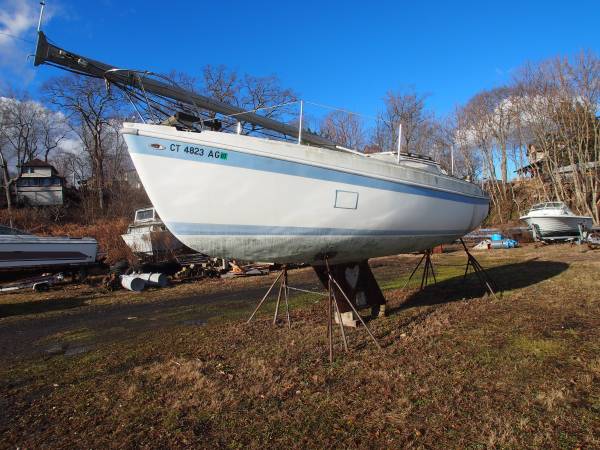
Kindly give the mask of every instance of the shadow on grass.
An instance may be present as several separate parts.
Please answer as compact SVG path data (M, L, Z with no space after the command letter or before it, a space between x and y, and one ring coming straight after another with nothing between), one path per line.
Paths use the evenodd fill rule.
M33 314L39 314L54 311L71 309L80 307L85 305L86 298L75 297L66 299L54 300L48 299L23 302L11 304L0 304L0 318L14 316Z
M453 277L435 284L430 284L422 290L409 295L403 303L397 307L389 310L391 314L397 311L413 307L433 305L451 302L468 298L482 297L487 291L481 284L477 275L470 270L463 284L463 275ZM502 265L486 269L487 274L496 284L500 292L513 290L527 287L556 276L568 269L569 264L563 262L531 260L524 262ZM421 273L420 269L415 276L420 283Z

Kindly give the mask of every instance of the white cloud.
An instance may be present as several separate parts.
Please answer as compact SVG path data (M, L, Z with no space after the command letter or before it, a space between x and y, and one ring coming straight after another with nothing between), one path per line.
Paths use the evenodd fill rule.
M39 16L39 2L34 0L0 0L0 69L8 71L12 74L24 77L26 81L33 77L32 61L27 61L27 56L34 51L37 24ZM45 23L50 19L51 15L46 9L45 16Z
M0 46L5 47L14 45L14 39L10 35L20 38L27 36L35 25L36 21L35 12L31 2L10 0L0 3L0 31L7 34L0 35Z

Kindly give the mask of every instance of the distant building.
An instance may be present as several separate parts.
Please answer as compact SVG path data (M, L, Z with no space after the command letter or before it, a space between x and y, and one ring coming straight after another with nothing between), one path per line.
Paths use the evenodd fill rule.
M528 164L524 166L519 168L515 171L522 176L529 176L533 178L542 174L544 167L543 168L544 160L546 155L545 152L537 147L536 144L531 143L527 145L527 154Z
M20 174L15 183L15 188L14 193L18 203L34 206L63 205L64 195L65 183L63 178L59 176L57 170L50 164L39 159L34 159L21 165L20 170Z
M528 164L522 167L518 168L515 172L525 177L529 176L530 178L540 177L544 180L548 178L546 172L548 169L546 161L547 156L545 151L537 147L537 145L532 143L527 146L527 152ZM567 178L572 177L575 171L597 171L600 166L600 162L592 161L591 162L572 164L565 164L554 169L553 172L556 174Z

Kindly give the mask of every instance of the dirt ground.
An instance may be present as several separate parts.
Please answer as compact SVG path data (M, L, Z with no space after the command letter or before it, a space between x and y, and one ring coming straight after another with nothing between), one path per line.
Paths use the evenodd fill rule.
M351 353L344 354L336 327L335 362L329 365L326 335L325 303L321 295L301 293L291 297L292 327L270 324L274 305L270 301L251 325L243 323L276 275L230 280L210 280L139 293L122 291L111 293L85 286L63 286L42 294L22 293L0 294L0 448L160 447L229 448L396 448L400 447L473 448L511 447L591 448L600 446L600 253L581 246L560 245L537 248L532 245L523 248L474 253L503 291L497 298L485 295L473 273L462 283L465 255L456 251L433 256L438 283L418 291L418 275L407 289L401 289L419 257L409 255L372 260L371 265L388 301L388 317L368 321L383 350L377 350L362 327L347 330ZM321 287L310 268L290 272L290 284L310 291Z

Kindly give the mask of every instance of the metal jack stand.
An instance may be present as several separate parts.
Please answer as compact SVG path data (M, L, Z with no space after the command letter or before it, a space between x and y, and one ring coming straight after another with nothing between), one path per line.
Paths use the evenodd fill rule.
M269 288L264 296L258 304L246 323L249 323L254 317L273 289L276 283L281 279L273 320L273 324L274 326L277 322L282 294L284 298L286 311L286 316L288 328L291 328L291 322L289 310L289 303L288 299L289 295L288 276L287 267L283 266L282 270Z
M413 270L405 284L402 289L404 290L408 285L418 269L424 260L425 263L421 280L420 289L421 290L427 285L429 284L430 276L431 276L436 284L437 282L431 258L432 253L431 249L427 249L418 263Z
M377 348L381 351L381 347L369 328L339 284L331 274L329 263L327 258L325 258L325 264L327 269L328 281L328 325L327 332L329 347L329 362L333 363L333 328L334 330L333 310L335 307L335 313L337 317L345 351L349 352L347 340L345 333L341 314L336 299L334 285L338 289L349 306L365 328Z
M497 300L499 300L495 293L498 289L495 283L475 258L469 251L467 247L462 238L461 237L460 241L466 254L468 258L463 279L463 283L464 283L470 267L472 267L474 272L477 276L482 286Z
M327 337L329 345L329 361L333 363L333 342L334 320L334 313L338 321L343 344L345 352L349 352L347 337L345 332L341 313L337 302L335 288L339 291L353 312L358 318L367 331L377 348L382 349L375 337L342 288L332 275L327 258L325 258L328 278L328 290L327 294L296 288L288 285L288 281L287 268L284 266L282 270L271 285L250 316L246 323L250 323L277 283L281 279L279 290L274 313L273 324L275 325L277 321L282 294L285 302L288 328L291 328L291 321L289 313L289 304L288 302L289 290L294 290L313 294L324 295L328 297L327 308L328 325L327 330Z

